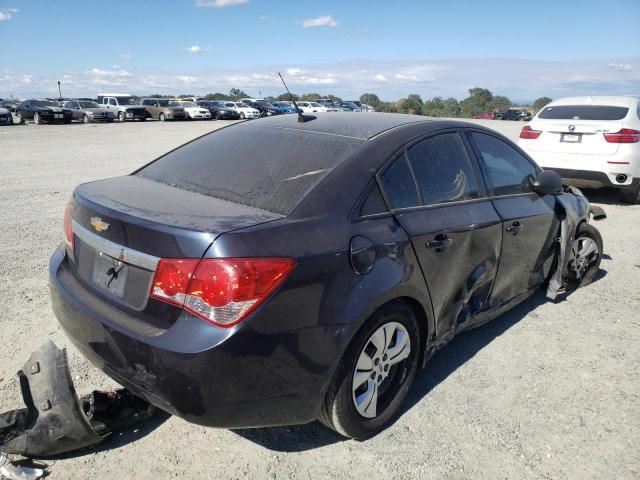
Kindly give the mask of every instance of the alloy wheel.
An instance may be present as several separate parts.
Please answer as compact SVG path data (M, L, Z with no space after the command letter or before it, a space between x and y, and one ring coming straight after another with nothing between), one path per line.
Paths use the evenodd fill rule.
M588 269L597 259L599 255L598 247L595 241L588 237L581 237L574 240L571 251L571 257L569 261L569 269L573 271L577 280L580 280Z
M411 350L410 336L405 326L397 322L389 322L379 327L367 341L358 358L353 376L352 387L352 397L355 408L360 415L366 418L374 418L386 408L396 395L403 382L408 370L407 360L410 356Z

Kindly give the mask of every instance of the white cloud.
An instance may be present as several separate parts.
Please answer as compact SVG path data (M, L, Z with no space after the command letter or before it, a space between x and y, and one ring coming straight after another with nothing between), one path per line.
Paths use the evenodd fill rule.
M123 59L128 60L132 58L132 55L129 53L126 52L124 53L119 54L119 57Z
M608 67L614 70L625 72L629 72L633 69L631 64L610 63L609 62Z
M196 77L186 76L177 76L176 78L183 83L188 84L190 84L198 82L198 80Z
M103 70L95 67L90 70L86 72L89 76L94 77L122 78L131 77L130 73L124 70L115 68L111 70Z
M296 76L301 74L302 72L303 74L303 70L299 68L288 68L286 71L287 74L291 76Z
M195 7L206 7L221 8L229 6L235 6L245 4L250 0L196 0Z
M377 74L373 77L375 81L380 82L387 82L387 78L383 75L381 74ZM366 71L363 72L366 73Z
M205 52L207 50L206 49L198 45L193 45L189 47L186 47L184 50L189 53L196 54L201 54Z
M259 21L262 23L266 23L268 21L268 17L263 15L259 17Z
M402 73L398 73L394 75L394 78L398 80L411 81L415 82L419 81L418 77L415 75L407 75Z
M314 18L310 18L302 20L302 28L317 27L336 27L340 22L336 20L330 15L325 15Z
M4 9L0 10L0 21L8 21L12 19L13 17L12 13L13 14L18 12L20 10L13 8L6 8L8 9Z

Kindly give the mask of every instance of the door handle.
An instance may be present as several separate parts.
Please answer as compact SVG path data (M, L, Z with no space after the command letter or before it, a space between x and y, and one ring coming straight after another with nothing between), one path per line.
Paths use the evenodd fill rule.
M435 249L436 252L440 252L445 250L451 245L452 241L446 234L437 234L433 240L426 241L426 247L431 249Z
M506 228L506 231L515 235L519 233L522 229L522 225L518 221L514 221L511 225Z

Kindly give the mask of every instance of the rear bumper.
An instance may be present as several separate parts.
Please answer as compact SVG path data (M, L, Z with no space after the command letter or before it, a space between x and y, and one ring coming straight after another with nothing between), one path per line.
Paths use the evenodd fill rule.
M332 376L335 353L332 348L318 348L311 351L303 346L333 345L342 330L341 326L309 328L277 333L251 328L250 318L243 322L242 328L219 329L184 313L168 331L156 330L143 333L126 328L132 316L93 294L71 273L63 248L58 248L50 260L50 291L53 309L62 327L77 349L95 365L116 381L161 409L195 423L211 426L234 428L307 423L317 418L324 389Z
M602 172L583 170L564 169L549 167L545 167L546 170L552 170L557 172L565 181L574 186L584 188L604 188L608 187L622 190L635 189L640 182L640 178L634 178L628 175L623 183L616 180L617 174L609 174Z

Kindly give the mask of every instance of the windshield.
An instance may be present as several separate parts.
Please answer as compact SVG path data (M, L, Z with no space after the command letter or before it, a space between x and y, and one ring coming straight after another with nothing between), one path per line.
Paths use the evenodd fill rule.
M79 102L78 102L81 108L99 108L99 106L97 103L88 101L81 101Z
M259 104L258 105L269 108L276 108L273 105L265 101L260 101L255 103Z
M45 106L52 106L56 107L60 106L56 103L51 101L42 101L36 100L31 102L32 106L44 107Z
M570 120L620 120L626 117L629 109L626 107L598 105L559 105L544 108L539 115L539 119Z
M184 107L188 107L189 108L194 107L198 107L198 105L193 102L183 102L180 104Z
M318 103L314 102L311 102L310 105L314 107L322 107L322 105Z
M116 97L119 105L137 105L137 101L132 97Z
M233 108L237 106L237 105L231 102L227 102L229 103L225 103L224 106L231 108Z
M163 99L159 99L158 102L159 106L164 107L178 107L181 105L177 102L172 100Z

